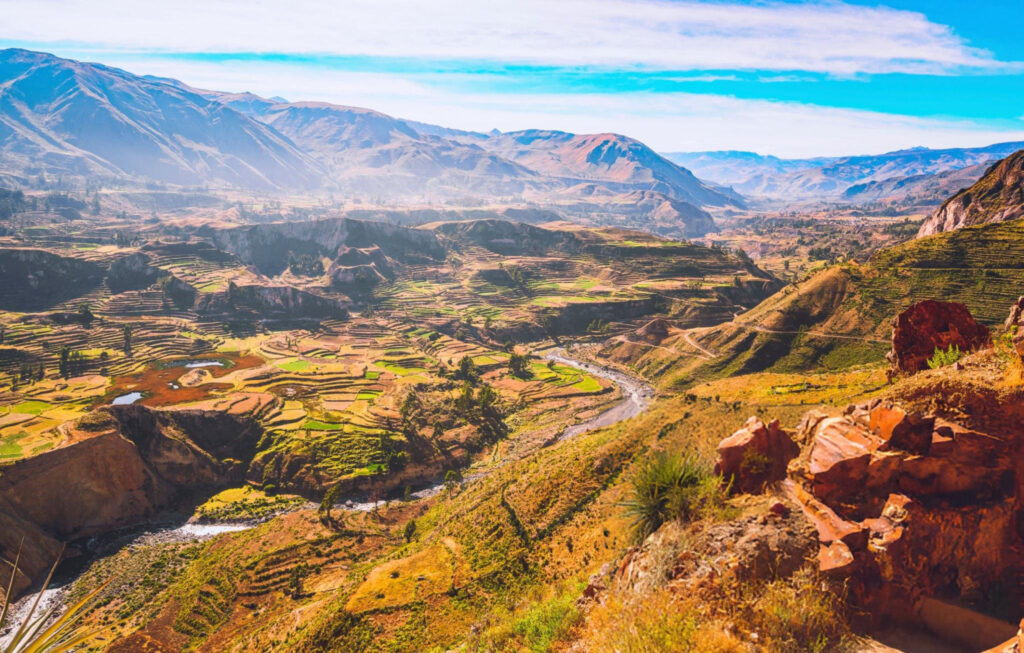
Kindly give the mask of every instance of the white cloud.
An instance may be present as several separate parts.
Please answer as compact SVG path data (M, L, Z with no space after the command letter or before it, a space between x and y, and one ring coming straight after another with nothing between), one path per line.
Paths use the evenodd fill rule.
M442 90L429 84L428 80L392 74L313 70L294 65L253 63L208 64L143 60L118 64L136 73L176 77L194 86L229 91L249 90L265 96L281 95L293 101L318 100L371 108L399 117L468 130L547 128L581 133L616 132L635 137L661 152L736 149L796 157L876 153L915 146L944 147L978 146L1003 141L1024 140L1024 127L1015 121L992 124L950 119L924 118L786 102L740 99L727 96L691 93L545 94L468 93Z
M351 0L328 2L321 0L188 0L141 2L134 0L0 0L5 39L39 43L77 42L87 47L202 52L276 52L451 59L473 59L550 64L629 66L671 70L730 69L804 70L842 75L887 72L941 73L965 69L996 69L1006 67L985 51L972 48L953 32L918 13L882 7L853 6L839 2L797 4L778 2L753 4L659 0Z

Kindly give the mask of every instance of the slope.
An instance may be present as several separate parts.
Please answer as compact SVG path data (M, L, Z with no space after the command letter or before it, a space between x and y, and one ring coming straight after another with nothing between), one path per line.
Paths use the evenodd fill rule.
M23 177L36 173L141 177L167 183L191 185L211 183L266 189L315 185L320 173L316 164L280 134L230 108L177 86L135 76L121 70L18 49L0 50L0 152L4 171Z

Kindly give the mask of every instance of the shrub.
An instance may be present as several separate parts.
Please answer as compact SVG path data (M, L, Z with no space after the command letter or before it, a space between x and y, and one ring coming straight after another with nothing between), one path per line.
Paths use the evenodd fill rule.
M961 352L958 345L953 344L945 351L937 347L934 349L933 357L926 361L930 369L936 369L956 363L961 357Z
M672 519L690 520L696 517L710 504L722 501L719 480L711 472L708 466L692 456L671 455L664 452L659 452L642 464L633 477L629 498L625 503L628 514L633 517L636 538L642 540L659 528L664 523Z

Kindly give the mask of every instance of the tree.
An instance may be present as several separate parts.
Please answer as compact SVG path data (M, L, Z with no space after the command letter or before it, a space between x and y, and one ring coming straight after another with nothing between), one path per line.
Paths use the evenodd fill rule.
M410 519L406 524L403 532L404 538L407 543L411 542L412 539L416 531L416 523L414 519Z
M529 356L525 354L519 354L514 352L510 355L508 369L510 374L518 378L525 379L533 376L530 364Z
M322 500L318 511L323 515L324 521L328 522L332 521L331 516L331 510L340 498L342 490L342 483L337 483L329 487Z
M69 378L70 374L70 357L71 351L69 345L65 345L61 348L58 367L60 376L65 379Z
M123 340L123 350L126 357L132 357L132 330L131 325L124 325L122 330Z
M479 378L479 372L475 363L471 357L467 355L461 358L454 375L456 379L465 381L471 383L475 383Z
M444 480L444 485L449 497L450 498L455 488L461 483L462 479L461 474L456 470L448 470L445 475Z

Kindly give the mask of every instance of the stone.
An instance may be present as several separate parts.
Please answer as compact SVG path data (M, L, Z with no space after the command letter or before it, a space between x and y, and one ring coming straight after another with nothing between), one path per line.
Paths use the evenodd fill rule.
M880 447L884 449L895 448L914 453L923 454L927 452L931 444L933 429L935 421L934 417L927 417L917 412L909 412L891 404L881 404L871 410L869 414L869 427L874 434L886 442Z
M815 428L807 471L811 479L815 494L827 499L847 498L859 494L863 489L872 452L877 449L881 441L870 434L864 426L841 417L823 419Z
M957 346L964 354L991 345L991 336L987 327L977 322L963 303L928 300L916 304L900 314L894 321L892 336L892 349L887 355L895 372L909 374L928 369L928 359L932 358L936 349L946 350L952 346Z
M788 464L799 452L799 448L787 432L781 428L777 419L766 424L756 416L748 419L743 428L721 441L718 447L718 461L714 470L726 480L731 480L733 490L741 492L751 492L760 491L766 483L784 478Z
M822 573L831 576L845 577L852 574L856 565L855 557L847 545L840 541L835 541L827 545L822 545L819 549L818 557L819 569Z

